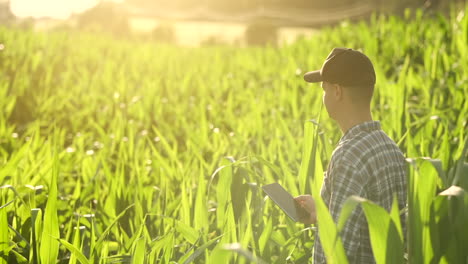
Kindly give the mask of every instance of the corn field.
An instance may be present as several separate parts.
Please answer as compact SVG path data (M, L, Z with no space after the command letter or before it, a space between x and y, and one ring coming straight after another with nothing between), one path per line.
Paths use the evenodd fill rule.
M115 40L104 35L62 31L43 33L23 29L0 27L0 205L0 263L310 263L316 228L293 222L266 197L260 187L277 181L294 195L311 193L316 200L324 250L330 263L347 263L343 248L337 235L342 225L335 225L318 194L324 171L341 133L322 107L322 91L318 84L306 84L301 77L306 71L319 68L332 47L349 47L362 50L374 63L378 79L372 105L373 118L381 121L383 129L395 140L408 159L408 206L404 213L395 208L388 212L369 201L351 196L344 209L362 206L368 220L374 254L378 263L468 263L468 123L468 10L467 6L448 17L424 15L421 11L406 14L404 18L376 14L367 22L346 22L282 47L250 47L206 46L190 48L132 40ZM406 243L398 217L400 213L408 214Z

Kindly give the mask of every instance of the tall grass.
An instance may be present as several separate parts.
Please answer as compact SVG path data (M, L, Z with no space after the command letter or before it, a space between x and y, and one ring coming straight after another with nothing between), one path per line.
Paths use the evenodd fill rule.
M452 262L465 259L466 231L463 226L467 206L465 190L453 189L447 197L435 195L455 184L467 190L466 155L463 149L467 141L468 91L468 25L467 10L461 10L449 18L428 18L420 13L404 18L375 16L370 23L344 24L323 31L318 35L281 48L237 48L220 46L189 48L114 40L101 36L66 32L40 33L0 27L0 39L4 46L0 53L0 193L0 263L230 263L264 262L271 263L310 263L314 239L314 228L301 226L291 221L267 200L259 187L265 183L279 182L295 195L310 191L318 199L320 227L334 239L339 230L332 222L318 196L324 168L340 135L337 128L321 109L321 89L303 82L302 75L306 70L318 68L333 46L346 46L361 49L375 62L378 82L373 107L374 115L409 158L434 157L412 162L409 189L409 244L407 257L411 263ZM349 206L362 205L370 221L377 216L385 220L380 228L388 228L384 235L371 237L374 248L389 247L383 241L388 235L397 245L401 236L395 210L385 214L370 202L352 198ZM338 263L344 263L344 252L338 243L324 241L325 251ZM394 254L376 254L380 262L401 256L401 251ZM306 120L320 120L320 126ZM442 228L450 223L449 231Z

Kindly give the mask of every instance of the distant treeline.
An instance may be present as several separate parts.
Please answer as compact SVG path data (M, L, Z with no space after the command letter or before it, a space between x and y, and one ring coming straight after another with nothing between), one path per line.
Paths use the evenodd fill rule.
M319 28L337 24L344 21L369 20L373 12L380 12L403 15L406 9L421 9L425 15L448 13L453 6L467 4L467 0L313 0L238 0L234 1L220 0L127 0L121 4L109 1L102 1L95 6L81 13L74 15L68 20L53 29L76 30L103 33L108 33L118 38L135 38L153 41L171 43L177 42L174 21L186 20L193 21L200 21L240 22L246 25L245 36L245 43L249 45L278 44L278 28L286 26L299 26ZM0 7L0 25L13 25L25 28L33 28L37 20L31 18L25 19L16 19L11 12L8 2L1 2ZM144 34L135 34L130 27L130 21L132 17L150 17L164 21L149 32ZM202 43L211 44L221 44L224 42L216 36L212 36Z
M228 0L126 0L127 3L137 6L143 6L147 8L156 8L161 7L183 9L189 9L203 7L224 12L236 12L249 11L253 9L273 7L292 8L297 8L315 10L319 9L326 10L340 9L365 3L373 5L377 10L397 11L410 7L420 7L439 10L443 9L447 9L450 4L456 2L466 2L466 0L329 0L325 1L321 0L241 0L234 1Z

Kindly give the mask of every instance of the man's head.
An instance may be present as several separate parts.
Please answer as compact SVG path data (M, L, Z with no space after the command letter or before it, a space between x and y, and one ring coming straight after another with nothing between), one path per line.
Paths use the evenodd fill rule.
M352 49L344 48L335 48L327 57L321 69L304 74L305 81L310 82L322 82L322 87L324 91L323 100L329 114L334 119L340 118L339 115L345 114L350 108L361 109L369 109L374 87L376 81L376 77L373 65L369 58L361 52Z

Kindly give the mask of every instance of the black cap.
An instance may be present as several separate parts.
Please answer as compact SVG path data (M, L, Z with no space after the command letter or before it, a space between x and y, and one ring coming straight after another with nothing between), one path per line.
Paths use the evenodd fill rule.
M375 85L376 77L373 65L369 58L361 52L347 48L334 48L328 56L323 64L322 69L309 72L304 75L304 80L312 83L325 81L327 82L334 83L346 86L369 85Z

